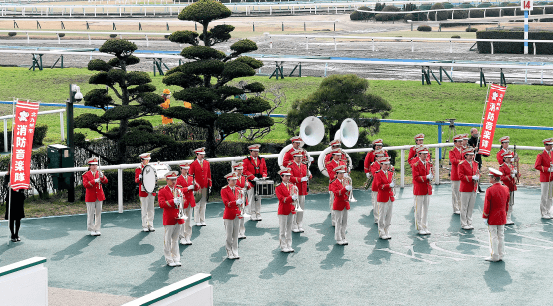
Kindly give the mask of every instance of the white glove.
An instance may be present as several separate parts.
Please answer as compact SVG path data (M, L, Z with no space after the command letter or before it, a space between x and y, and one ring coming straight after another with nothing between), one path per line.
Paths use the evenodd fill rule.
M549 172L553 172L553 168L549 168L548 171Z
M309 162L313 162L314 160L314 158L313 157L309 157Z
M517 170L515 168L512 172L513 174L517 174Z
M100 183L100 178L96 178L94 181L97 183Z
M194 185L190 185L186 188L189 190L193 190L194 189Z
M479 179L479 175L473 175L472 178L472 180L478 181Z
M425 177L429 180L432 180L433 179L433 175L431 174L429 174Z
M178 198L174 199L174 202L175 206L178 206L182 204L181 202L181 198Z
M395 182L392 181L390 184L390 188L393 188L395 186Z
M139 175L139 180L142 180L142 174Z
M367 172L366 175L367 178L370 178L371 177L371 173L369 172Z
M292 198L293 202L294 201L298 199L298 196L297 195L293 195Z
M488 219L486 218L484 219L484 223L487 227L489 224L488 223Z
M236 204L239 205L243 204L243 200L242 199L238 199L237 201L236 199Z
M352 190L352 186L350 185L348 185L344 188L348 191L351 191Z
M349 176L349 174L348 173L344 173L344 177L348 178Z
M260 178L256 177L252 180L254 181L258 181L259 179Z
M511 177L514 178L515 178L516 174L515 173L511 173Z
M307 177L302 177L301 180L301 182L305 182L308 181L309 178Z

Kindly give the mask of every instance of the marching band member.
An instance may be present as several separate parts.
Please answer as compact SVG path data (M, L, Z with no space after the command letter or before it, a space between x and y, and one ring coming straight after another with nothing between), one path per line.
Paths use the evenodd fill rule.
M191 245L192 225L191 227L192 217L192 210L196 205L194 195L194 191L200 191L200 185L194 182L194 178L188 174L190 167L190 163L184 163L180 165L181 173L178 177L176 183L178 188L181 188L185 199L183 207L183 211L188 219L185 223L181 225L181 229L179 232L180 244L187 245Z
M509 197L510 195L509 205L507 213L507 218L506 225L513 225L514 223L511 218L513 208L514 204L514 193L517 189L516 182L517 177L520 177L520 175L514 167L511 162L513 155L513 151L506 151L502 154L503 156L504 163L500 165L499 171L503 173L501 180L505 186L509 188Z
M299 192L298 197L299 205L302 210L305 210L305 198L307 194L307 184L308 180L312 179L312 175L308 175L308 171L307 166L301 162L304 156L300 150L293 152L294 160L289 166L291 175L290 181L296 185ZM304 211L299 211L301 212L296 212L293 222L292 231L298 233L304 232L303 226L303 217Z
M163 224L165 229L164 240L164 254L167 265L172 267L181 266L180 258L179 243L178 239L180 230L180 226L177 221L179 211L178 207L181 203L182 199L179 197L174 197L175 190L179 188L176 187L177 175L177 171L170 171L164 175L167 182L166 186L159 190L158 200L160 208L163 208Z
M290 138L293 147L287 152L285 154L283 158L283 167L288 167L294 160L293 153L296 151L300 151L302 155L302 161L303 159L307 160L307 154L305 150L301 148L301 146L302 140L300 136L295 136L291 138Z
M475 203L477 186L480 177L478 165L474 160L474 150L471 146L463 150L463 153L465 160L460 161L458 167L458 173L460 181L461 207L460 218L462 229L469 230L475 229L472 225L472 215Z
M478 163L479 169L480 170L482 166L482 155L478 153L480 142L480 135L478 129L474 128L471 128L471 137L468 142L468 145L474 148L475 156L474 160ZM478 193L481 193L482 191L480 186L480 182L479 181L478 188Z
M494 262L502 260L504 253L504 231L506 220L506 215L509 209L509 196L508 187L500 185L500 178L503 174L499 171L489 167L489 174L491 186L487 188L485 196L483 214L483 218L487 219L488 229L490 236L490 246L491 256L485 259L487 261L492 261Z
M141 204L141 210L142 226L144 233L149 231L154 232L155 228L153 227L154 213L154 202L156 193L149 193L143 190L142 179L142 170L149 162L151 153L144 153L138 156L141 158L141 164L135 171L135 182L139 184L139 197Z
M452 192L452 204L453 210L455 214L460 214L460 210L461 202L459 189L460 185L460 182L458 174L458 164L463 158L461 153L462 149L462 135L460 134L454 137L453 139L455 147L449 151L449 159L451 166L450 178L451 182Z
M468 145L469 135L468 133L464 133L466 134L462 134L462 147L463 149L467 148Z
M423 146L417 149L418 158L412 160L416 161L412 165L413 187L413 193L415 197L415 226L420 235L427 235L432 233L428 229L427 217L429 204L429 196L432 195L432 187L431 183L433 178L432 165L427 161L428 149Z
M260 144L249 145L250 156L246 157L243 161L244 172L248 179L255 185L257 180L267 178L267 169L265 159L259 157ZM261 198L255 194L255 188L252 188L248 193L248 201L250 204L250 220L255 221L263 221L260 214L261 208Z
M500 138L501 148L497 153L496 156L497 161L500 166L503 162L503 153L509 150L508 148L510 141L510 137L508 136L504 136Z
M375 224L378 224L379 213L377 197L378 193L378 188L373 179L373 181L371 187L371 199L373 207L373 211L374 221ZM375 152L376 157L370 168L370 172L373 178L376 172L377 171L381 169L381 163L382 159L386 157L385 155L385 151L384 149L380 149L376 151Z
M393 171L388 171L390 166L390 161L389 157L384 157L381 161L382 166L381 170L376 171L374 182L378 189L377 199L378 203L379 212L378 227L380 239L391 239L389 232L389 228L391 223L393 203L395 199L393 189L395 183L393 180Z
M246 190L249 194L249 192L253 187L252 183L247 179L246 175L243 174L243 163L241 162L233 166L234 173L235 171L237 175L237 180L236 185L242 189L242 190ZM245 230L244 218L240 218L239 225L239 232L238 239L246 239ZM245 206L249 205L248 199L246 196L246 201Z
M282 183L275 188L275 192L279 202L278 210L279 226L279 240L281 251L286 253L293 252L292 245L292 226L294 213L296 214L293 202L298 199L298 195L294 195L290 196L290 189L294 185L290 181L291 174L289 168L284 168L278 172L282 179Z
M97 157L92 157L87 160L87 164L89 165L89 170L83 174L83 185L86 189L85 200L87 208L87 229L90 233L91 236L100 236L102 203L105 199L104 191L101 185L109 183L106 177L98 171L98 165L99 161Z
M240 188L236 184L238 177L236 173L232 172L224 176L227 180L228 184L221 189L221 195L225 208L223 216L226 233L226 246L225 244L228 259L239 259L238 250L239 220L240 211L238 205L243 204L240 194Z
M383 140L381 139L377 139L372 142L373 148L373 150L367 153L367 154L364 161L364 169L367 176L368 179L369 177L370 169L371 165L375 162L376 157L375 152L382 149L383 145ZM385 156L389 156L388 155L386 151L383 151L385 152Z
M424 142L424 139L425 135L421 133L414 136L415 142L415 146L412 146L410 149L408 157L408 162L411 166L415 161L414 159L418 157L417 150ZM431 153L427 154L429 159L430 159L430 154Z
M331 187L332 183L335 179L335 173L334 169L341 165L347 165L341 159L342 154L340 149L337 149L331 152L333 158L326 163L326 169L329 176L329 203L331 214L331 218L332 226L335 226L335 212L333 208L335 203L334 197L335 193L332 191Z
M540 172L541 196L540 208L542 219L549 219L553 218L551 215L551 209L553 193L552 189L553 187L553 154L552 150L553 144L553 138L548 138L543 140L543 141L545 147L544 151L537 155L537 156L534 168Z
M348 245L348 243L345 236L347 227L348 210L350 209L349 197L349 193L352 189L352 186L348 184L344 181L346 170L346 165L341 165L333 169L334 174L334 179L330 185L330 189L333 193L333 208L335 219L335 239L337 244L342 245Z
M205 213L207 200L208 188L211 188L212 184L210 165L208 161L204 159L206 153L204 147L193 150L197 157L191 164L189 172L193 177L196 183L198 183L201 189L200 190L202 196L200 201L194 208L194 219L196 223L196 226L206 226L205 219Z
M341 143L339 139L336 139L331 142L330 142L329 146L331 147L331 152L326 155L325 158L324 163L325 161L325 166L332 158L333 160L333 156L332 152L339 150L339 151L341 154L340 160L344 162L344 164L348 165L348 159L346 153L341 150Z
M164 104L163 102L160 106L165 110L167 110L170 106L170 97L171 93L169 89L164 89L163 92L162 97L164 100ZM164 125L168 124L173 123L173 119L169 117L164 117L166 116L161 115L162 120L162 124Z

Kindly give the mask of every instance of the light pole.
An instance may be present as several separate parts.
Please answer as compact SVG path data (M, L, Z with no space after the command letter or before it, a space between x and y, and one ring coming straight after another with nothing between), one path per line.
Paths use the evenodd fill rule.
M67 145L69 149L69 157L72 167L74 167L74 124L73 105L75 102L79 102L83 99L83 95L80 91L80 87L74 84L70 84L70 92L69 99L66 103L66 108L67 136ZM68 202L73 203L75 200L75 190L74 186L75 178L74 172L71 172L69 185L68 186Z

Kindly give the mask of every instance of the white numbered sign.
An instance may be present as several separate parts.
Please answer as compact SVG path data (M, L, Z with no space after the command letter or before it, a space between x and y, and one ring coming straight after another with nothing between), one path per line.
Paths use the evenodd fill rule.
M532 11L533 9L533 0L522 0L521 3L521 10L526 11Z

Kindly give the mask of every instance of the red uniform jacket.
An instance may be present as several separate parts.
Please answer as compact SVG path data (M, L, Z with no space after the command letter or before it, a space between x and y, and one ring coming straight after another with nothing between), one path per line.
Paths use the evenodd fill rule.
M335 168L341 165L346 165L344 161L338 160L338 162L334 161L335 160L330 160L325 164L326 166L327 172L329 176L329 191L333 191L331 189L330 182L332 182L333 181L336 174L334 171Z
M288 215L291 213L295 213L295 206L294 208L292 197L291 197L289 188L294 185L290 182L287 186L283 183L281 183L275 188L275 192L277 197L279 201L278 211L278 215Z
M187 174L186 178L182 175L180 175L177 179L176 185L180 187L184 195L185 203L183 204L183 208L188 208L188 206L195 207L196 205L193 190L188 190L188 187L194 183L194 180L192 176L188 175ZM194 191L198 191L201 189L200 188L199 184L195 183L195 186Z
M294 161L292 153L293 152L297 149L292 148L287 152L286 152L283 158L283 166L285 167L289 167L289 164L293 163ZM306 150L302 150L302 155L303 155L302 159L307 157L305 151Z
M171 189L168 185L159 190L158 201L159 207L163 209L163 225L173 225L177 224L177 219L179 211L174 204L174 197ZM175 188L179 188L176 185Z
M428 161L423 164L419 157L412 160L416 161L412 165L413 187L413 194L417 196L418 195L432 195L432 188L431 181L427 179L427 175L431 173L431 165Z
M301 179L307 175L307 165L300 163L299 167L298 164L294 162L293 162L288 166L291 170L291 176L290 181L295 184L298 188L299 192L299 195L307 195L307 182L302 182Z
M502 154L506 151L502 148L497 152L496 157L497 160L499 165L503 164L503 159Z
M85 202L95 202L96 200L101 201L105 201L105 196L103 191L102 184L107 184L108 182L107 178L104 175L100 180L101 183L96 183L94 180L99 177L99 173L97 170L94 176L91 171L88 171L83 174L83 185L86 189Z
M238 179L237 180L236 185L242 189L246 190L246 191L251 189L252 187L253 189L253 184L247 179L245 175L243 175ZM246 201L245 206L249 205L248 201L248 197L246 197Z
M350 209L349 196L345 187L340 181L341 180L336 179L329 186L334 195L333 210L342 211L344 208L348 210Z
M454 148L449 151L449 158L451 165L451 169L450 180L453 181L459 181L460 179L458 175L458 165L460 161L464 160L461 153L459 149L455 148Z
M244 168L243 173L247 176L248 180L252 181L255 177L267 177L267 169L266 165L265 160L264 158L258 157L257 160L250 156L247 156L243 161L243 166Z
M348 161L346 154L343 150L339 150L342 152L340 159L342 161L347 165L347 159ZM326 165L332 158L333 154L331 153L327 153L324 160L325 164Z
M548 172L548 168L550 167L553 157L551 154L553 154L553 150L548 154L546 150L539 154L538 153L535 164L535 169L539 171L540 171L540 182L549 182L553 180L553 173Z
M414 146L412 148L411 146L409 153L408 158L408 162L411 166L414 162L416 162L417 155L416 153L415 146ZM430 161L431 159L431 154L430 151L428 155L427 153L427 161Z
M230 186L226 185L221 190L221 195L225 208L223 216L223 220L224 219L234 220L239 214L240 216L240 211L236 202L236 199L240 196L239 192L241 188L235 185L234 192Z
M204 188L211 187L212 185L210 165L207 160L203 159L201 165L198 158L191 163L189 171L189 175L193 176L197 184L199 184L200 188Z
M511 175L512 171L514 168L513 164L502 163L499 169L503 174L501 177L501 180L506 187L508 187L509 191L515 191L517 190L516 181L516 177L514 179ZM517 173L517 175L515 176L520 176L521 175Z
M143 190L142 182L140 181L139 177L142 172L142 168L145 166L141 164L140 167L136 168L135 171L135 183L138 183L139 185L139 197L147 197L148 195L148 193L147 192ZM155 197L156 195L155 191L154 193L151 194Z
M474 161L470 164L467 160L462 160L458 166L458 173L460 181L460 187L459 192L476 192L478 184L476 181L472 180L472 176L479 174L478 163Z
M367 173L371 171L371 167L372 165L375 161L375 155L374 150L369 152L368 152L365 158L364 163L364 169L365 173ZM386 151L385 154L386 158L388 155L388 154Z
M496 183L486 189L484 204L483 218L488 218L488 225L502 225L506 224L507 218L506 214L508 210L510 195L507 187L500 184L500 183Z
M373 183L377 187L378 191L377 198L377 202L383 202L394 201L395 199L393 195L393 188L389 186L392 181L393 175L393 171L387 171L386 175L384 171L380 170L375 172L375 177Z

